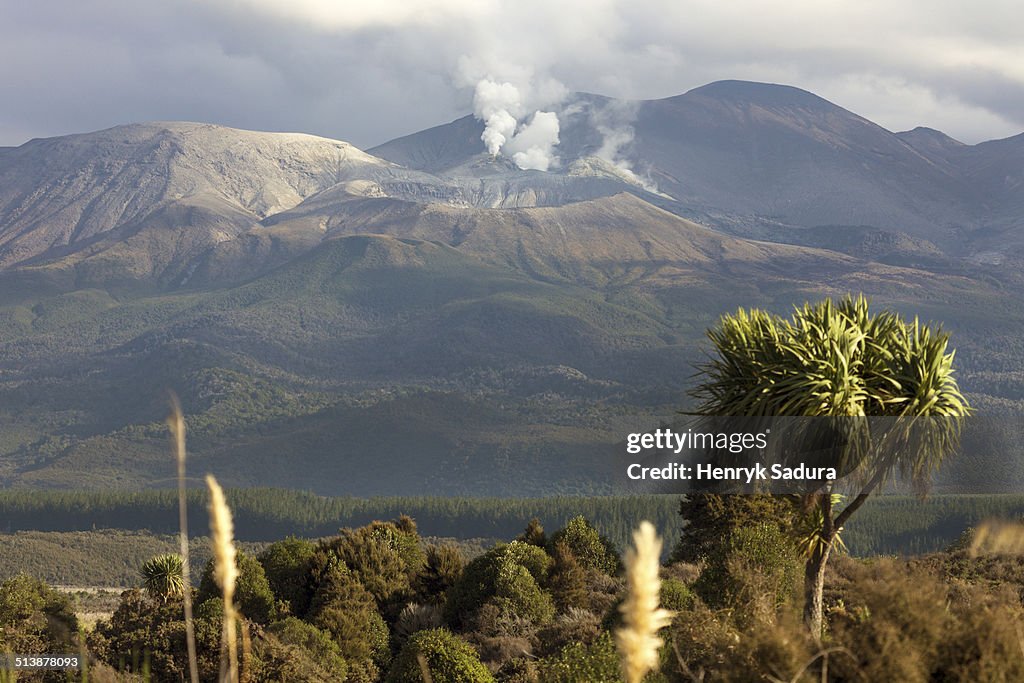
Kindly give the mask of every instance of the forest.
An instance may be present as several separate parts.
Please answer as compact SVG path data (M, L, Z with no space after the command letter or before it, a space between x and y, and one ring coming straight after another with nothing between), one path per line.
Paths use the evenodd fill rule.
M248 547L257 548L289 536L316 539L333 535L341 528L362 526L376 520L409 516L415 518L424 537L448 539L474 553L517 534L533 516L556 527L581 514L619 547L626 546L636 520L651 520L670 549L678 543L683 527L678 515L680 496L669 495L506 498L393 497L387 498L326 497L284 489L229 489L227 495L235 514L235 536ZM58 584L123 586L135 578L138 563L149 553L168 552L176 543L173 535L177 533L176 492L168 490L133 492L101 491L32 491L0 490L0 533L5 551L0 557L0 580L24 571ZM909 495L889 495L872 498L845 528L844 539L852 556L915 555L945 550L970 528L988 520L1024 517L1024 495L940 495L923 498ZM204 491L195 489L188 492L188 517L195 520L206 517ZM197 537L192 542L201 548L205 539ZM206 527L199 526L195 532L202 538Z

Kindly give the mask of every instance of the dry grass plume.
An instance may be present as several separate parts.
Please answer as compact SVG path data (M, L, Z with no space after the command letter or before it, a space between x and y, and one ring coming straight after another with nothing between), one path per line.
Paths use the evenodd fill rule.
M624 626L617 631L616 638L622 661L623 672L627 683L639 683L645 674L657 668L659 663L659 651L664 642L657 634L660 629L670 624L673 614L659 606L661 580L659 574L662 544L651 522L644 521L633 534L634 546L628 550L625 558L627 586L627 597L620 609L623 615Z
M184 585L183 597L187 650L190 678L191 683L199 683L192 605L186 489L186 452L185 437L186 429L183 414L177 397L172 392L170 396L171 410L167 420L175 445L177 474L179 521L179 549L182 559L182 581Z
M974 529L968 551L971 556L990 555L1019 556L1024 555L1024 525L1019 522L1002 520L987 520Z
M224 616L222 636L222 652L226 650L227 658L222 658L221 665L220 680L238 683L239 677L236 628L238 616L234 603L235 586L238 575L236 560L236 551L233 541L233 520L222 489L212 475L207 475L206 480L210 495L209 511L215 582L221 588L224 605Z

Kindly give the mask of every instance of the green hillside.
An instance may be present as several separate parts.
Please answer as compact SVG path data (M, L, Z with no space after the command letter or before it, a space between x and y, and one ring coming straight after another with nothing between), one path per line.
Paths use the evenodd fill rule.
M568 207L501 214L505 226L518 234L528 259L504 260L509 245L487 246L500 236L478 215L473 239L458 248L433 240L377 235L330 238L279 265L257 268L243 281L162 289L118 286L116 282L55 293L14 283L24 271L3 274L0 338L0 484L7 487L128 488L164 486L173 474L164 424L168 389L178 393L188 417L194 472L212 471L230 486L289 486L332 495L414 495L423 493L489 495L607 492L611 455L624 433L668 419L686 404L688 383L701 356L703 331L722 313L741 305L783 310L805 300L852 290L872 294L877 303L946 323L958 344L964 384L981 410L1002 413L1018 410L1024 389L1019 330L1024 329L1024 306L990 281L862 262L831 252L745 242L713 234L629 197ZM677 231L673 240L649 249L655 258L643 266L630 250L648 234L624 224L631 210L645 220L666 222L645 231ZM596 268L581 267L589 255L568 242L558 248L558 231L584 230L600 225L604 245L591 256ZM426 234L443 224L432 219L409 229ZM556 254L538 271L536 254Z

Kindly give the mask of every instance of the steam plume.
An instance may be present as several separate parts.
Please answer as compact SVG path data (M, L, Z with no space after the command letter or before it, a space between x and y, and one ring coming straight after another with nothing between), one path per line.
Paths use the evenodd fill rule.
M532 169L544 171L548 171L550 166L558 160L554 153L554 147L559 143L559 131L560 127L558 116L553 112L536 111L529 123L521 126L517 134L507 145L507 150L511 155L513 160L520 169Z
M475 117L485 125L481 138L489 153L495 157L501 154L510 157L519 168L546 171L559 162L553 150L559 141L559 121L556 112L536 110L527 122L524 117L527 111L523 101L530 98L532 87L528 84L521 88L508 81L500 82L489 76L476 81L473 101ZM560 84L545 83L542 88L544 99L561 96L564 91Z
M519 90L509 82L499 83L490 79L483 79L477 83L474 96L474 112L477 118L485 124L485 129L481 137L492 156L498 156L503 145L515 134L518 116L522 114Z

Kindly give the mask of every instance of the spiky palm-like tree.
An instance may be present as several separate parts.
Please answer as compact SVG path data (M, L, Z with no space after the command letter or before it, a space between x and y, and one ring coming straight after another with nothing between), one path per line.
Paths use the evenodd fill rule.
M154 557L144 563L140 570L144 583L144 587L148 594L154 599L164 603L173 598L182 597L185 592L185 585L183 575L183 560L178 554L162 554Z
M871 313L865 297L847 297L837 302L829 300L797 308L789 319L759 310L742 310L724 317L707 333L715 351L702 370L702 380L695 392L701 402L697 413L712 416L789 416L837 418L849 431L835 431L847 452L857 451L841 474L856 485L857 494L839 511L833 507L833 482L823 482L817 490L808 492L807 502L818 509L814 514L820 525L817 536L809 541L805 572L805 619L814 634L821 632L825 565L845 523L878 487L895 474L910 481L920 490L925 490L933 472L958 445L962 419L971 411L955 380L948 334L917 322L906 322L894 311ZM852 418L888 417L884 447L877 447L869 422Z

